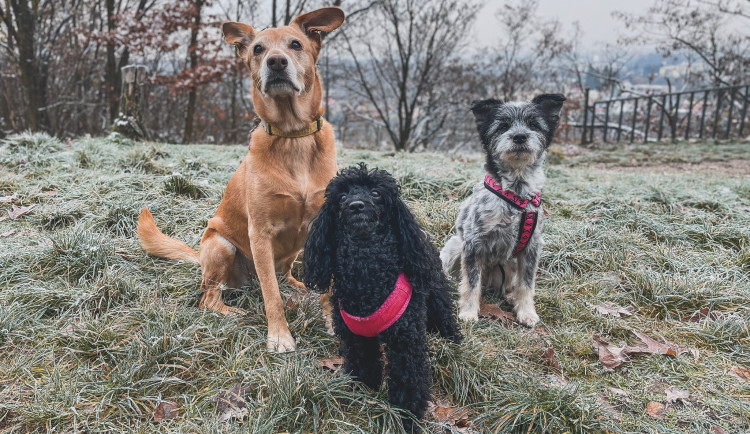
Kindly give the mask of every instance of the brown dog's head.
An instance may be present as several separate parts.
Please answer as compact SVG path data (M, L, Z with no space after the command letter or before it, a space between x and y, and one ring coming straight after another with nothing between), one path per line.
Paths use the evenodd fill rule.
M339 27L344 21L344 12L336 7L326 7L296 17L288 26L272 28L257 32L249 25L236 22L225 22L222 26L224 38L228 43L235 45L237 51L250 71L253 82L253 102L262 118L275 117L272 100L287 97L309 99L311 104L319 104L321 95L319 78L316 68L316 64L321 48L321 36L319 32L330 32ZM269 113L264 117L264 110Z

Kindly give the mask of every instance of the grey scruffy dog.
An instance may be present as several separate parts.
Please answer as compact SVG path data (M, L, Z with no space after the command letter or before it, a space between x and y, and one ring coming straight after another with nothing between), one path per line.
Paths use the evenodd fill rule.
M557 94L544 94L536 97L530 102L507 102L491 99L474 102L471 106L486 156L485 169L487 173L484 182L474 186L472 195L462 204L456 224L457 233L447 242L440 255L445 272L455 275L460 272L460 284L459 319L472 322L478 318L482 288L502 288L506 300L511 303L520 323L531 328L539 321L533 301L536 272L543 242L544 216L541 204L541 190L545 181L542 165L557 126L565 96Z

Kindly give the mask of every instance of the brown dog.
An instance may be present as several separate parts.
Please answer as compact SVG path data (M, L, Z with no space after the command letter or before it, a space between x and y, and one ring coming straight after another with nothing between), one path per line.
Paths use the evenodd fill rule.
M337 171L333 128L322 120L323 110L321 106L322 88L316 64L321 47L321 32L330 32L342 24L345 15L339 8L327 7L298 16L288 26L256 32L250 25L233 22L223 23L224 40L234 45L250 71L253 82L252 99L256 112L264 123L252 133L252 147L229 181L223 198L201 239L199 253L181 241L165 236L156 226L151 213L144 207L139 219L138 235L145 250L156 256L199 263L202 271L200 307L227 314L245 312L223 304L222 289L241 287L255 271L260 282L268 325L268 348L279 352L295 350L295 342L288 328L276 273L283 273L291 284L303 290L305 286L291 276L291 268L307 237L308 227L323 203L325 188Z

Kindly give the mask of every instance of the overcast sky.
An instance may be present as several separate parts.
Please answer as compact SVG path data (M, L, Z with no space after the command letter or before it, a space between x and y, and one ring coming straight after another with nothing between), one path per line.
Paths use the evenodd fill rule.
M612 18L611 13L616 10L634 13L644 12L649 6L653 4L655 0L540 0L538 15L548 18L558 18L564 26L565 31L570 31L573 22L578 20L584 33L582 43L584 49L596 51L596 47L603 42L616 43L618 35L623 33L624 27ZM485 5L479 12L475 28L481 45L489 45L497 41L497 19L495 13L508 0L486 0Z

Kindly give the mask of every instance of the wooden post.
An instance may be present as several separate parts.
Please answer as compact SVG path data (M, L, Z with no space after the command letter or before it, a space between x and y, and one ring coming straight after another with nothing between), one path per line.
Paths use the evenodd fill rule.
M589 88L585 88L584 94L583 111L583 118L582 125L583 129L581 141L581 145L587 144L586 136L587 132L587 126L588 114L589 106L588 108L589 96Z
M147 80L147 68L142 65L129 65L121 68L122 76L122 88L120 102L119 113L112 126L112 131L122 134L132 139L147 139L148 135L143 125L143 109L145 94L145 84Z

